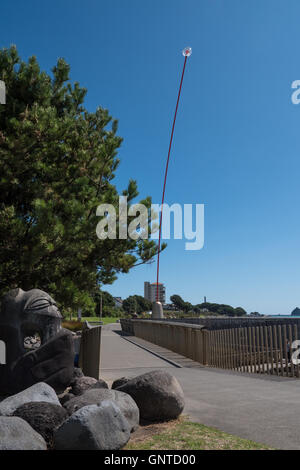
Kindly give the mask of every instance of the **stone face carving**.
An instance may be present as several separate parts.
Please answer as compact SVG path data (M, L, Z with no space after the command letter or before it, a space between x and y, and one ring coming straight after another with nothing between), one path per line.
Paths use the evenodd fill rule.
M0 316L0 340L6 343L6 364L0 366L0 394L7 394L16 393L38 382L46 382L58 391L63 390L69 383L72 377L74 362L74 348L72 334L61 327L61 315L54 300L45 292L38 289L33 289L25 292L21 289L13 289L2 298ZM35 334L38 333L41 339L41 347L27 353L24 347L24 338Z

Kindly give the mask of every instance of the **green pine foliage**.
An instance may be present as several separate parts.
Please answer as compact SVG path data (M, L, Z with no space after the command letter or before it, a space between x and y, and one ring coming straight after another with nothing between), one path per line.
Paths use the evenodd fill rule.
M59 59L50 76L41 70L36 58L32 57L26 62L21 60L15 47L0 50L0 79L5 80L7 92L7 105L0 105L0 295L11 288L20 287L25 290L37 287L50 292L63 308L83 308L92 311L95 307L94 297L100 285L114 282L118 273L128 273L134 266L150 262L157 253L157 245L150 239L99 240L96 235L96 226L100 219L96 215L96 207L103 202L113 204L116 209L118 223L118 208L119 194L113 182L119 163L117 153L123 139L117 135L118 122L109 115L108 110L98 107L94 113L87 111L84 106L86 90L77 83L71 84L69 77L70 68L64 59ZM131 179L122 194L127 195L129 204L138 196L137 183ZM150 208L152 198L148 197L142 201Z

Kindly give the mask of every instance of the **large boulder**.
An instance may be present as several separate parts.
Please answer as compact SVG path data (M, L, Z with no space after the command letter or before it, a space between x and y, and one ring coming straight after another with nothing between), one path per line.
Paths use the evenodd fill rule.
M11 416L15 412L17 408L26 403L35 402L46 402L55 404L61 406L57 396L53 388L52 388L47 384L42 382L36 384L21 392L15 395L9 397L0 402L0 416Z
M70 415L74 413L78 410L86 406L95 404L100 405L105 401L109 400L115 402L115 403L121 411L127 420L129 424L131 432L137 429L139 425L139 410L134 400L127 394L116 390L100 389L90 389L83 394L72 399L66 402L64 406Z
M78 410L55 431L54 436L54 450L117 450L122 448L128 441L130 437L130 429L127 421L120 410L114 402L108 400L101 403L101 405L92 405L86 406Z
M108 386L107 383L103 380L102 379L98 380L94 378L86 376L76 378L73 382L72 385L71 393L77 396L77 395L81 395L86 391L92 388L106 388L107 390Z
M46 450L47 446L45 441L42 436L35 431L27 422L22 419L18 417L14 417L0 416L0 450Z
M18 416L24 420L37 432L44 438L49 448L51 448L53 443L53 436L54 430L60 426L69 416L67 411L61 406L56 404L44 402L33 402L29 403L26 403L18 408L14 413L14 416Z
M164 370L155 370L136 377L128 381L123 385L116 389L129 394L135 401L139 409L141 418L145 420L154 421L163 421L177 418L183 410L184 406L184 395L181 387L176 378Z

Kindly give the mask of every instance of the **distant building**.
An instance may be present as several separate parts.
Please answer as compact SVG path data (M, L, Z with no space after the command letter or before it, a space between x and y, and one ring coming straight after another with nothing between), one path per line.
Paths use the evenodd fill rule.
M156 300L157 287L157 283L144 282L144 298L152 302L155 302ZM160 283L158 283L158 301L162 303L163 304L165 304L166 300L166 292L164 284Z
M5 84L1 79L0 81L0 104L6 104L6 93Z
M114 297L115 305L115 307L122 308L123 302L122 298L120 297Z

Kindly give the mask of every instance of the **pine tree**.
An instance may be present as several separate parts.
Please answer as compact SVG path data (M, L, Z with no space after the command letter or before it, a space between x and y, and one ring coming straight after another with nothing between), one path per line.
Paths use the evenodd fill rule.
M123 309L129 314L136 313L137 309L137 303L135 298L133 297L135 296L130 296L123 301Z
M21 287L25 290L36 287L48 291L65 308L75 308L94 309L95 305L93 298L100 285L114 282L118 273L126 273L136 265L150 262L157 253L157 244L150 239L99 240L96 235L96 226L100 219L96 215L96 207L103 202L113 204L118 215L119 194L112 182L119 164L117 152L123 140L117 134L118 123L109 114L108 110L98 107L93 114L84 108L85 89L76 82L72 86L69 79L70 67L63 59L59 59L53 69L51 76L41 70L36 58L32 57L26 62L21 60L15 47L0 51L0 79L5 81L7 93L7 104L0 106L0 295L14 287ZM137 184L132 179L123 193L131 204L138 195ZM148 197L142 201L149 209L152 198Z

